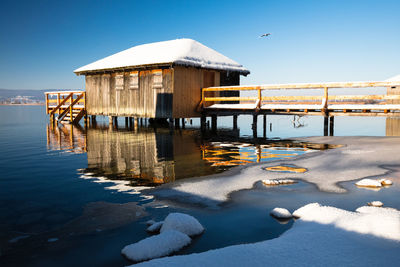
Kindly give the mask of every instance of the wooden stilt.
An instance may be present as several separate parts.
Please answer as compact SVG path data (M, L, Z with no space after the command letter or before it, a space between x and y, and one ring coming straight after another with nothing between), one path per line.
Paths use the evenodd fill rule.
M253 138L257 138L257 114L254 114L253 117L252 129L253 131Z
M217 131L217 115L212 115L212 124L211 122L212 126L210 127L212 127L212 131L215 132Z
M205 131L206 127L206 116L202 114L201 118L200 119L200 123L201 131Z
M263 115L263 138L266 138L266 130L267 124L266 115Z
M140 119L138 118L136 118L136 122L134 123L134 127L136 130L139 126L139 123Z
M329 122L329 134L330 136L334 136L334 116L331 116Z
M114 120L113 124L114 128L118 128L118 117L114 116L113 116L113 122Z
M109 124L112 125L113 125L113 117L112 116L108 116L109 120Z
M180 127L180 119L179 118L175 118L175 128L179 129Z
M237 128L237 123L238 115L233 115L233 129L236 130Z
M182 129L185 129L185 118L182 118L181 121L182 125Z
M173 128L174 124L174 119L173 118L169 118L169 127L172 128Z
M329 117L328 116L324 116L324 136L328 136L328 121Z

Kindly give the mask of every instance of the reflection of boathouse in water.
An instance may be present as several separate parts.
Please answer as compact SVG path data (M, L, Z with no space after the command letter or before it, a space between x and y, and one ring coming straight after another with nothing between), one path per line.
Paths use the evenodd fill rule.
M85 129L79 126L67 125L57 126L50 123L47 127L47 145L49 150L61 150L74 153L87 153L88 167L84 172L90 172L97 176L104 176L109 179L128 180L134 185L153 185L170 182L178 179L205 175L215 173L217 167L222 168L240 165L245 162L259 162L255 155L263 157L274 157L274 154L264 154L258 145L259 151L254 153L254 158L245 158L243 153L233 147L218 147L211 144L205 145L200 137L193 130L181 130L171 134L168 129L141 128L137 131L125 129L117 129L106 126L89 127ZM386 136L400 136L400 118L386 118ZM296 147L296 144L285 144L286 147ZM231 136L233 139L238 138L238 132ZM277 143L278 147L283 145Z

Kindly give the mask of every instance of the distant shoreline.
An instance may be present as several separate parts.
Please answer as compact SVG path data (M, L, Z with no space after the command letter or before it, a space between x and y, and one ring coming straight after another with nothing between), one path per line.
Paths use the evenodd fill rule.
M46 104L44 103L37 103L21 104L7 104L1 103L0 106L43 106Z

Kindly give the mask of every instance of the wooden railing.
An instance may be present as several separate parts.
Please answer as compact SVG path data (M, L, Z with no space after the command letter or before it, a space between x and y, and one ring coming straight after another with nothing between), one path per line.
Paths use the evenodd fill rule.
M277 110L301 110L306 112L310 109L322 112L335 111L340 110L346 112L346 110L357 109L362 110L366 112L371 110L378 109L383 111L392 110L400 111L400 95L331 95L331 89L344 88L367 88L384 87L388 88L393 87L400 86L400 82L338 82L336 83L310 83L288 84L274 84L255 86L235 86L213 87L203 88L201 101L198 108L199 111L206 109L239 109L248 110L252 109L257 110L263 109L272 111ZM323 89L323 94L319 95L296 95L298 96L287 95L263 96L263 91L282 90L302 90L305 89ZM252 96L239 96L240 92L257 92ZM237 96L220 96L226 92L236 92ZM229 100L230 104L221 103Z
M50 120L60 122L79 123L79 122L83 116L86 116L86 95L85 91L57 91L55 92L45 92L46 110L46 114L50 114Z

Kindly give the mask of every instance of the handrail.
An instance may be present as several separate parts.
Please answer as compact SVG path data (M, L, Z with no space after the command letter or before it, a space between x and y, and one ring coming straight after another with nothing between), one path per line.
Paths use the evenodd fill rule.
M69 112L70 112L70 116L71 122L73 121L72 116L72 109L75 104L84 96L84 93L83 93L77 97L66 109L65 107L65 110L60 114L59 115L57 119L58 121L63 119L62 118Z
M51 115L50 116L51 121L62 121L67 113L69 112L70 115L69 120L70 123L77 123L84 115L86 119L86 91L55 91L53 92L45 92L46 106L46 113ZM58 114L58 116L55 120L55 114Z
M66 103L69 98L72 98L73 94L74 93L70 93L61 103L57 105L58 106L54 108L50 113L50 115L52 115L56 113L60 108L62 106Z
M379 87L391 87L400 86L400 81L387 82L383 81L367 81L365 82L337 82L315 83L310 83L276 84L255 85L235 86L223 86L203 88L204 91L232 91L239 90L237 91L254 90L260 89L264 90L291 89L324 89L325 87L330 88L356 88Z
M295 104L302 100L305 101L315 101L320 102L321 110L326 112L328 108L328 101L362 100L369 101L400 100L400 95L329 95L329 89L346 88L388 87L393 87L400 86L400 81L387 82L383 81L381 82L340 82L318 83L279 84L272 84L252 86L227 86L202 88L201 96L201 100L197 108L200 112L206 103L206 102L229 101L236 101L245 102L254 101L257 106L255 110L259 109L263 101L279 101L285 103ZM278 90L280 89L284 90L289 89L323 89L323 95L299 96L262 96L262 91L267 90ZM215 96L206 96L206 92L224 92L227 91L257 91L257 96Z

